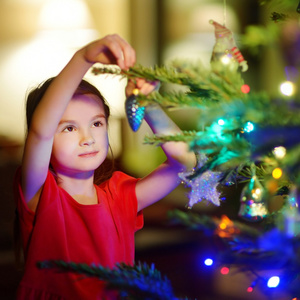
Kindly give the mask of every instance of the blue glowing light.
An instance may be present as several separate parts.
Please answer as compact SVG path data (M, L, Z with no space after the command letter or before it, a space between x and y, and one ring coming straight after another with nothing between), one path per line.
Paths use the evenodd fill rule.
M267 283L267 286L270 288L275 288L279 285L280 281L280 278L277 276L274 276L270 277Z
M248 133L249 133L254 130L254 126L253 123L252 123L248 121L245 125L244 127L244 131Z
M220 119L217 121L220 126L223 126L225 123L226 122L222 119Z
M206 260L205 258L204 264L207 266L212 266L213 264L213 260L211 258L207 258Z

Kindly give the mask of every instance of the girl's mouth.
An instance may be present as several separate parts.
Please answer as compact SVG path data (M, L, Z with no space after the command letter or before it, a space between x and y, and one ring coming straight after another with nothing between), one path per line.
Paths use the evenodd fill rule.
M80 154L79 153L79 157L87 158L96 156L98 153L98 151L94 151L92 152L88 152Z

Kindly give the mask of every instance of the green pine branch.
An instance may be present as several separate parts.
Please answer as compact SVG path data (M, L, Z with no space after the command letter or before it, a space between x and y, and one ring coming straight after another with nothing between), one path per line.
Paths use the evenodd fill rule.
M125 264L117 264L115 268L113 269L106 268L100 265L69 262L67 262L60 260L50 260L37 263L38 268L43 269L51 269L63 272L70 272L84 275L88 277L95 277L106 282L106 287L109 289L113 289L119 291L121 296L125 299L137 300L141 299L150 300L174 300L176 299L169 281L166 277L163 278L160 272L155 268L153 264L150 266L144 263L134 264L133 266Z
M262 6L266 6L269 11L271 11L269 17L270 22L268 22L264 25L250 25L245 28L245 33L241 37L240 41L242 46L250 52L255 55L260 55L262 47L271 46L275 46L279 40L281 27L288 21L297 20L299 16L297 10L298 2L294 0L287 0L283 1L277 0L259 0L259 2Z
M224 181L228 174L235 174L229 170L241 170L245 167L250 166L252 162L258 163L267 162L266 158L273 163L272 167L281 167L285 172L285 183L279 182L278 186L280 187L292 180L296 183L300 183L300 171L297 162L299 152L297 146L300 142L297 133L300 126L300 99L297 94L294 99L272 98L264 92L251 92L247 94L242 93L241 88L244 82L240 72L232 66L226 67L220 63L213 63L210 68L204 68L202 64L191 61L175 60L170 65L150 67L137 66L126 71L118 69L98 68L93 68L94 74L107 73L134 79L140 77L153 81L158 80L165 84L178 85L183 86L186 91L174 92L165 88L147 95L138 95L137 98L141 106L145 106L152 102L156 102L167 109L180 109L188 107L197 109L197 121L194 130L171 136L154 136L145 138L145 143L160 145L169 141L183 141L188 143L192 151L204 153L209 156L209 160L193 174L193 179L209 169L215 169L224 172ZM274 147L280 145L289 147L285 159L280 162L270 155ZM250 121L254 127L253 132L245 132L245 126ZM221 126L217 124L220 118L225 123ZM266 173L264 178L268 181L270 174ZM267 143L263 140L267 138Z
M234 97L242 97L245 95L241 92L240 88L244 82L239 72L221 64L217 64L213 65L212 69L205 69L200 62L196 63L192 61L188 61L176 60L168 65L151 67L146 67L139 65L128 70L120 70L115 68L95 67L92 69L92 73L96 75L103 74L111 74L123 76L132 79L139 77L144 78L150 81L157 81L185 86L189 88L191 94L198 97L203 97L212 101L227 101Z
M133 78L140 77L153 81L158 80L164 83L169 83L183 85L189 88L188 92L155 92L146 97L139 94L138 98L144 106L147 102L155 101L167 108L197 107L204 112L199 117L202 123L209 125L218 118L236 118L242 124L245 122L250 121L256 124L277 126L288 125L300 125L300 99L273 99L264 92L257 93L253 92L247 94L241 93L241 86L245 83L240 74L237 70L233 70L220 64L215 64L210 68L205 68L200 64L190 61L182 61L178 60L167 66L150 68L142 66L137 66L126 71L122 71L116 68L93 68L94 74L111 74Z
M282 216L283 211L271 214L264 219L259 225L253 226L234 220L212 217L189 211L175 210L167 213L171 224L182 225L189 229L204 232L208 235L217 237L218 241L216 245L221 248L217 255L215 260L217 264L229 267L236 267L236 272L251 272L257 279L263 282L269 280L262 275L261 276L260 271L265 270L276 270L280 269L281 285L282 289L290 292L295 295L300 292L299 285L300 268L299 259L299 251L300 241L299 236L292 238L287 236L284 232L277 229L276 223L279 217Z
M214 217L197 213L190 211L184 211L176 209L168 212L168 217L170 220L171 224L178 224L183 225L190 229L202 231L206 231L209 230L212 235L221 223L221 219ZM236 235L242 235L253 238L257 238L261 235L261 231L253 227L238 221L233 221L233 225L236 230Z
M171 141L183 141L189 144L191 151L199 152L208 154L211 158L207 163L205 168L201 170L201 173L208 169L218 168L219 170L223 170L237 168L239 165L251 160L251 156L250 145L245 139L228 135L219 136L209 131L202 131L198 132L194 131L183 131L182 133L170 136L164 136L154 135L145 137L145 143L159 145ZM198 175L197 171L194 176Z

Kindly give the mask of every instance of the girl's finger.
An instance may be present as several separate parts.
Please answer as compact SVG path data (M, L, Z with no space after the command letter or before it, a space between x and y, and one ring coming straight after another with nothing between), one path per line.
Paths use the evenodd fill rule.
M136 57L135 52L135 51L128 42L124 40L124 39L117 35L111 35L107 37L107 44L109 49L115 57L116 59L117 64L122 68L120 69L127 69L135 64Z
M86 47L85 56L86 60L93 63L98 62L106 64L116 64L122 69L127 69L134 64L135 60L135 53L131 46L124 40L117 35L109 35L99 40L92 43Z
M142 78L136 78L136 87L139 89L141 89L146 83L147 82L146 79Z
M158 81L152 81L150 82L149 81L145 82L141 87L139 87L141 93L145 94L146 95L147 95L155 90L158 90L160 85L160 82Z
M122 58L124 62L126 69L127 69L131 67L135 64L136 60L136 55L135 51L132 47L127 41L123 39L119 36L115 36L118 41L118 43L122 50Z
M127 97L131 95L133 91L136 87L135 81L131 79L129 79L125 90L126 96Z
M104 39L104 43L107 48L107 50L111 53L114 58L114 59L118 66L122 69L126 69L126 65L124 60L123 47L124 46L121 46L122 39L120 38L116 35L110 35L105 38Z

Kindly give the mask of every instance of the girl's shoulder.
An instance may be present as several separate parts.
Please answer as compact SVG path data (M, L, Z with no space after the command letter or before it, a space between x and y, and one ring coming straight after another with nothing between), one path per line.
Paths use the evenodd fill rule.
M121 171L115 171L110 178L105 181L99 185L98 184L98 188L107 194L109 194L114 198L126 198L131 197L135 198L136 195L135 190L136 184L140 178L136 178Z
M106 186L119 185L125 184L129 184L133 182L137 182L139 179L125 173L121 171L114 171L111 177L100 184L99 185L100 188L102 188Z

